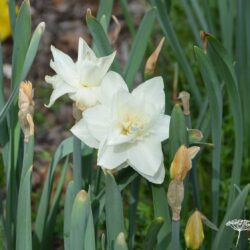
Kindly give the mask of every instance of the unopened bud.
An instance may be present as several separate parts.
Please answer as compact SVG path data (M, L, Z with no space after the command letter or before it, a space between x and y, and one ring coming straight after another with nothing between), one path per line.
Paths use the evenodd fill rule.
M202 140L203 138L203 134L200 130L196 129L188 129L188 132L189 142L192 143L198 142Z
M168 203L171 208L172 212L172 220L175 221L179 221L180 219L181 205L183 201L184 197L184 186L182 181L180 180L172 180L169 185L167 195Z
M207 52L207 43L208 45L207 39L208 33L207 33L203 31L202 32L201 30L200 35L202 41L202 45L205 52L206 54Z
M19 98L18 102L19 110L18 116L19 116L20 125L24 134L24 141L27 143L30 136L34 134L34 125L33 121L34 107L33 94L32 83L28 81L29 82L23 82L20 84L19 93Z
M202 218L200 213L197 209L189 218L185 229L185 240L187 248L191 248L191 249L195 250L200 248L204 239L204 233L203 229Z
M183 91L179 93L178 99L181 99L181 102L183 107L183 111L184 115L190 115L190 103L189 105L190 98L190 94L188 93L189 92Z
M194 146L188 148L184 145L181 145L177 151L171 164L170 171L170 177L175 180L181 180L183 181L186 176L188 172L192 167L192 160L200 150L200 147Z
M148 59L145 66L145 74L146 76L150 76L154 73L156 64L157 61L161 50L165 40L165 37L163 37L155 50Z

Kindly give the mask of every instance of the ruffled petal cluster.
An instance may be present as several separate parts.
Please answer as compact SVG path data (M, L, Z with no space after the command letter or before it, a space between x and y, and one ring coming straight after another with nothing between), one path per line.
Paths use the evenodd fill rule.
M71 129L72 133L89 146L98 149L98 165L104 168L113 170L129 165L148 180L153 183L162 183L165 176L165 172L161 142L169 137L169 130L170 116L164 115L165 105L165 98L163 81L161 77L155 77L141 84L130 93L125 82L120 75L114 72L110 71L104 77L100 87L99 104L84 111L82 119Z
M58 98L66 94L75 102L77 106L80 110L84 110L97 104L99 99L100 84L103 78L109 69L113 61L115 56L115 51L110 55L105 57L97 58L94 53L84 40L81 38L79 39L78 54L78 58L76 62L75 62L67 55L53 46L51 46L51 50L53 55L53 59L50 63L51 68L57 73L53 76L46 76L45 78L46 82L52 85L53 89L50 99L50 101L47 107L51 107Z

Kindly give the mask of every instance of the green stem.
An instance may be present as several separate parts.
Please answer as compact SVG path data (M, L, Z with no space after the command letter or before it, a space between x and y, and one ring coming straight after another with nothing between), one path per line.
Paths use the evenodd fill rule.
M73 146L73 171L74 189L75 195L81 190L82 186L82 161L81 156L82 158L81 151L81 142L78 138L74 137Z

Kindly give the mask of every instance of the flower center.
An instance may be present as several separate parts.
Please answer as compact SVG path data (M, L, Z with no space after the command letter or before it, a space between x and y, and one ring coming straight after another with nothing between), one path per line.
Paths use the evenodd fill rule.
M126 135L134 135L137 137L141 135L142 135L143 129L144 129L146 124L148 121L147 117L143 114L138 112L133 113L131 112L125 112L118 126L120 127L121 134Z

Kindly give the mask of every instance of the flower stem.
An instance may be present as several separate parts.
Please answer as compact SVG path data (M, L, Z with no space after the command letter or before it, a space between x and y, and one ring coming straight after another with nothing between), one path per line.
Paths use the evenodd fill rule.
M82 186L82 163L81 146L81 141L76 137L74 137L73 148L73 173L74 187L75 195L81 190Z

